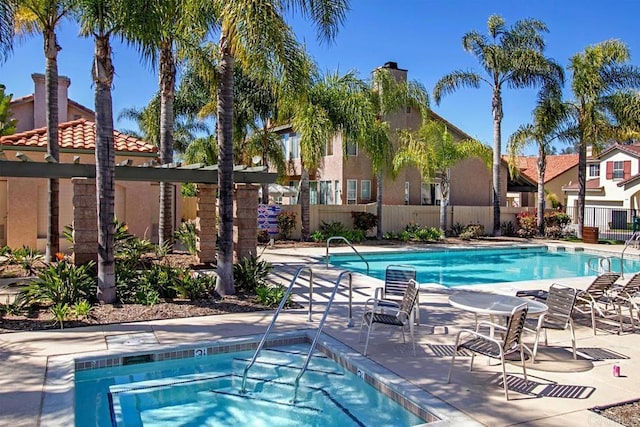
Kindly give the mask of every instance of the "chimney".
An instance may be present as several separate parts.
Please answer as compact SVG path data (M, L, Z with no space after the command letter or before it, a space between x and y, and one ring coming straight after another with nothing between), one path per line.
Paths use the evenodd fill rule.
M34 108L33 112L34 124L34 128L46 127L46 97L45 78L44 74L35 73L31 75L34 82ZM68 121L68 89L71 83L70 79L65 76L58 76L58 116L59 124Z
M397 62L388 61L390 62L386 62L383 66L383 68L385 68L397 70L398 68Z

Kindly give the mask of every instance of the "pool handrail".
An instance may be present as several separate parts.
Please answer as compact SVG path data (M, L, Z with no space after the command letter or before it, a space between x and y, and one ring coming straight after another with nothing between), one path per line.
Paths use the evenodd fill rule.
M329 256L330 242L336 240L341 240L345 242L360 258L366 265L366 274L369 275L369 271L370 267L368 262L364 258L357 250L352 244L349 240L342 236L332 236L327 239L326 244L326 253L325 257L326 261L326 268L330 267L329 266Z
M624 249L621 257L614 256L596 257L592 257L587 260L587 268L591 271L598 275L605 273L612 273L611 264L612 266L611 259L620 259L620 274L623 279L624 277Z
M294 394L292 402L294 405L296 402L300 379L306 370L310 362L313 353L330 309L338 289L342 281L343 276L348 275L349 279L349 297L351 300L352 280L352 273L349 271L343 271L338 277L335 283L334 288L329 299L321 320L304 363L300 371L296 377L294 385ZM352 309L350 305L349 310Z
M309 267L300 267L297 271L290 283L266 331L258 345L254 354L251 360L244 369L241 387L241 392L246 394L246 381L249 369L254 365L280 313L284 307L291 294L293 287L297 282L298 278L303 271L308 270L309 274L309 298L308 321L312 322L313 279L313 270ZM338 286L341 282L342 278L345 273L349 273L348 312L348 318L347 327L353 327L352 306L352 277L350 271L343 271L339 276L333 291L331 298L328 302L315 339L313 345L315 348L315 343L323 327L327 312L330 308Z

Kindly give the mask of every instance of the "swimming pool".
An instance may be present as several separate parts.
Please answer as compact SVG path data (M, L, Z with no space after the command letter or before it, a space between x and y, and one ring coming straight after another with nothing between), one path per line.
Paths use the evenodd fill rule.
M49 363L40 425L152 426L293 425L333 425L338 420L339 425L420 425L441 420L453 423L475 423L459 411L411 384L329 336L323 334L309 369L302 378L296 404L292 405L292 380L299 371L292 366L300 366L306 349L315 331L304 330L288 333L275 333L266 344L271 348L250 373L246 395L240 392L241 373L259 340L260 336L223 339L213 342L118 354L89 355L72 358L63 355L51 358ZM76 387L61 384L70 377Z
M390 264L413 265L417 270L417 282L422 283L435 283L450 287L477 284L488 284L529 280L556 279L595 275L588 265L589 260L599 255L580 252L568 252L561 250L550 250L544 246L516 247L494 249L481 248L477 249L459 249L416 251L401 250L392 252L362 253L363 257L370 264L369 275L384 280L385 269ZM329 262L339 268L366 273L366 266L356 254L336 254L330 256ZM632 260L624 260L624 272L640 271L640 262ZM619 261L614 260L611 264L612 271L620 271Z

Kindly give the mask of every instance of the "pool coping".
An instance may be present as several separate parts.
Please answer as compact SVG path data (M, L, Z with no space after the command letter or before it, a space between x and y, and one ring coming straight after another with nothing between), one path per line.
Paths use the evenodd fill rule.
M75 426L75 399L74 376L76 371L122 365L123 359L139 356L151 355L154 361L188 358L198 358L206 355L255 349L263 334L258 334L178 345L173 344L146 346L142 349L128 351L120 349L69 355L52 356L48 358L40 415L38 425L45 426ZM481 424L457 409L368 358L336 339L323 333L318 341L318 349L384 394L395 400L409 411L416 413L409 406L413 405L421 410L420 415L426 419L430 418L425 413L431 416L431 421L422 425L436 427L445 425L480 426ZM316 329L303 329L295 331L272 333L267 345L281 345L312 342Z

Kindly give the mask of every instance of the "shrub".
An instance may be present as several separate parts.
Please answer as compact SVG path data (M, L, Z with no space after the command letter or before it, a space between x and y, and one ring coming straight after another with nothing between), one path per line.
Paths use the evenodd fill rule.
M143 283L138 286L135 289L131 303L146 305L154 305L160 303L160 296L157 290L149 283Z
M80 320L88 318L92 310L93 310L93 306L86 300L81 300L83 301L76 302L73 307L73 312L76 318Z
M463 232L465 227L460 223L458 222L454 224L451 227L450 231L452 236L456 237L458 236Z
M252 293L255 292L258 286L266 284L266 276L272 271L272 266L267 262L252 256L241 258L233 267L233 273L236 290Z
M555 225L555 226L546 227L545 230L545 235L547 238L554 239L559 239L563 237L564 235L563 229L559 226Z
M552 212L545 212L544 220L545 226L550 227L559 226L557 227L563 228L567 226L571 221L570 216L563 212L557 211Z
M297 218L295 212L281 212L276 219L277 224L279 228L279 233L283 239L289 239L292 231L295 229Z
M518 236L527 238L535 236L537 233L537 214L534 210L530 212L521 212L516 215L516 220L518 229L517 232Z
M415 238L421 241L425 242L434 241L438 241L442 239L443 235L441 230L437 228L432 227L430 228L423 228L419 230L415 233Z
M196 300L209 298L213 293L216 285L217 277L205 274L190 274L185 270L183 270L184 274L181 281L173 285L173 289L179 297L188 299L193 301Z
M196 241L197 241L196 230L196 226L195 222L191 221L183 222L175 233L176 239L180 241L185 247L188 252L192 255L197 254Z
M15 262L19 264L27 275L36 275L39 267L43 265L44 256L36 250L31 248L27 246L22 246L24 247L18 249L14 249L11 253L11 257Z
M347 231L346 227L342 223L338 221L334 221L329 223L322 221L319 231L321 231L324 236L327 236L327 238L335 236L343 236Z
M515 236L516 234L515 228L513 223L510 221L506 221L501 224L500 228L500 232L502 236Z
M484 226L480 224L471 224L467 225L462 233L460 233L459 238L462 240L469 240L478 238L484 235Z
M156 290L160 298L173 298L177 295L173 286L181 281L183 276L188 275L181 269L165 265L153 264L149 268L142 270L139 274L138 286L145 288L148 287Z
M95 264L91 263L84 265L76 266L65 261L61 261L47 266L44 270L39 273L38 278L24 289L25 300L28 304L32 304L72 305L83 300L91 301L95 301L95 295L97 282L94 270Z
M365 232L365 233L370 230L377 226L378 222L377 216L371 213L365 212L358 212L352 211L351 214L353 221L353 226L355 230L361 230Z
M61 330L64 326L63 323L67 318L71 310L68 304L58 303L51 307L50 306L50 311L53 315L56 321L54 324L59 323Z
M271 286L265 285L261 285L256 288L256 298L259 303L267 307L273 307L279 305L283 298L286 293L286 289L283 285ZM284 307L289 307L292 303L290 294L285 303Z

